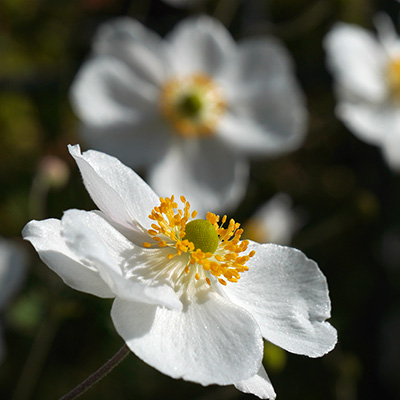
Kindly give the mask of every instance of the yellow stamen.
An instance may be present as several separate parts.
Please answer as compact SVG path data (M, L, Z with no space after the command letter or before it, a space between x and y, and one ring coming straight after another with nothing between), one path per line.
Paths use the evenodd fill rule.
M172 251L167 256L168 261L187 253L190 257L184 268L184 273L189 274L192 268L196 280L202 282L202 280L211 285L211 275L221 284L227 286L227 282L238 282L240 274L248 270L246 264L255 253L254 249L247 254L243 254L247 249L249 244L248 240L240 240L243 230L238 223L231 219L227 227L223 226L227 219L226 215L222 217L221 224L219 216L211 213L207 213L207 220L194 220L189 222L190 219L196 216L196 212L189 213L190 205L184 196L180 197L184 209L177 209L178 206L173 197L169 198L160 198L160 205L155 207L149 216L152 221L156 221L148 231L157 246L162 248L169 247ZM198 235L205 235L204 241L200 240L197 234L186 235L185 229L188 223L199 231ZM210 246L208 242L208 235L217 241L215 245ZM144 242L143 247L151 248L152 243ZM202 251L202 243L206 243Z

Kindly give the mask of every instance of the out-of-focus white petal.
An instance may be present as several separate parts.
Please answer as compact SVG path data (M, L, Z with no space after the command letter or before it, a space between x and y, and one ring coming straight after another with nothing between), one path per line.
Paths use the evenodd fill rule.
M137 21L127 18L119 18L101 26L94 41L92 57L82 65L72 85L70 93L72 106L82 122L81 129L84 141L92 147L116 156L129 165L138 166L148 165L156 162L165 154L171 136L159 111L160 92L162 84L168 76L167 58L164 52L164 44L162 39Z
M231 144L242 151L258 154L272 154L297 148L302 142L306 133L307 113L304 96L295 76L294 70L290 56L283 46L276 40L262 38L242 41L239 46L237 56L231 63L230 72L224 86L228 98L229 110L218 129L227 144Z
M197 382L203 385L215 384L226 385L244 380L256 374L261 365L262 343L261 335L255 321L247 312L231 303L211 290L197 292L197 299L184 305L183 312L178 312L159 307L124 301L118 299L114 302L111 314L115 327L132 351L145 362L172 377Z
M171 138L169 127L165 126L165 121L157 114L151 119L141 121L137 125L129 122L116 122L110 125L99 126L87 124L81 125L81 135L84 141L88 146L115 156L124 163L133 167L137 167L148 166L158 162L165 154L168 150L170 144Z
M400 172L400 132L397 131L397 133L387 137L382 146L382 150L386 160L390 167L396 172ZM399 112L398 123L400 124L400 114ZM396 125L399 127L400 125Z
M220 137L225 143L227 147L231 147L235 151L254 156L271 156L294 150L299 146L304 136L305 130L303 123L295 124L290 123L296 120L295 110L290 111L285 115L283 115L283 109L279 107L277 103L272 104L268 112L275 113L274 117L270 119L263 114L262 103L254 104L253 108L246 109L252 105L249 103L241 110L238 102L233 112L229 112L222 118L218 128L218 133ZM285 131L285 124L288 124L287 129ZM268 108L268 104L263 105ZM288 118L284 121L285 116ZM293 129L288 125L292 125Z
M61 221L61 234L69 248L85 263L97 269L101 277L108 285L116 296L128 300L140 301L146 303L161 305L180 310L182 306L173 288L164 281L149 278L144 275L137 277L134 270L135 266L140 266L142 259L148 260L150 251L136 246L115 229L97 213L74 210L69 210L64 215ZM142 254L146 252L147 257Z
M99 297L108 298L115 297L107 284L103 280L95 269L81 263L77 256L68 248L60 234L61 226L60 221L56 219L48 219L41 221L31 221L23 229L22 234L24 239L30 241L38 253L42 261L52 270L60 276L65 283L74 289L80 291L95 295Z
M148 185L132 170L113 157L97 151L88 151L81 153L79 145L69 146L69 151L74 158L81 172L85 186L93 200L99 208L103 212L122 225L136 229L140 229L133 224L137 222L145 227L150 225L149 214L155 205L159 203L158 197Z
M196 73L200 73L215 77L222 75L229 64L230 58L236 46L232 38L229 33L221 23L216 20L206 16L189 18L179 23L170 34L165 37L169 45L168 49L170 53L170 62L173 67L174 74L184 75Z
M273 244L259 244L251 242L248 250L255 250L255 255L246 263L250 270L243 274L238 283L226 286L224 290L231 300L251 313L258 323L264 338L288 351L313 357L319 357L330 351L335 346L337 339L336 330L326 321L330 316L330 303L326 279L315 262L306 258L304 254L298 250Z
M378 105L364 102L344 102L339 103L336 108L336 112L338 116L354 134L362 140L372 144L379 145L400 134L400 110L395 107L388 104L382 104Z
M140 79L124 64L119 60L104 56L93 58L85 63L78 73L71 88L71 102L77 114L84 123L100 126L109 125L121 122L137 124L144 120L153 118L157 114L156 106L159 94L159 90Z
M387 94L386 82L384 74L387 60L387 56L373 34L362 28L350 24L338 23L332 29L324 39L324 46L327 53L327 63L338 84L357 95L374 102L378 102L385 98Z
M294 233L299 226L300 220L299 216L292 208L293 206L291 198L287 194L279 193L261 206L245 225L245 231L246 237L257 242L262 243L268 242L277 244L286 245L290 243Z
M0 311L4 309L7 305L7 303L20 287L24 278L27 260L24 250L21 246L9 239L0 238Z
M387 13L380 12L373 16L373 21L377 31L378 36L380 41L384 47L388 54L390 54L394 51L400 51L400 41L393 22Z
M164 42L159 36L148 29L138 21L127 17L117 18L101 26L94 40L93 48L95 55L107 55L124 62L129 69L136 75L138 79L151 84L157 87L163 82L169 74L169 64Z
M198 211L199 215L205 216L207 211L216 212L225 211L229 208L236 206L242 198L246 190L248 177L248 164L240 157L228 149L217 140L205 138L200 140L176 140L166 157L150 171L149 180L152 187L163 196L169 196L173 193L186 196L190 201L192 208Z
M266 399L273 400L276 398L276 394L271 383L267 374L263 366L261 366L257 374L250 378L244 381L235 384L235 387L239 390L245 393L249 393L254 395L262 399Z

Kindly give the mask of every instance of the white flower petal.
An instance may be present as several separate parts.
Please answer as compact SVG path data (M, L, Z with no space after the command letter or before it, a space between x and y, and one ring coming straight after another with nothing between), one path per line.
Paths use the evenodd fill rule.
M276 398L276 394L271 383L267 374L263 366L262 365L257 374L250 378L244 381L235 384L235 387L239 390L245 393L249 393L254 395L262 399L267 399L272 400Z
M128 300L133 300L160 305L180 310L182 305L172 287L164 281L153 279L147 279L145 275L138 277L134 275L134 268L143 264L149 251L136 246L115 229L98 213L88 212L77 210L69 210L64 215L61 221L62 228L61 233L66 243L81 260L99 271L101 277L108 284L115 296Z
M124 64L119 60L103 56L93 58L85 62L76 76L70 91L72 105L82 121L97 126L109 125L121 122L134 124L144 120L154 118L159 94L159 90L141 80Z
M337 105L336 111L337 115L356 136L370 144L380 145L389 140L399 135L400 131L400 111L395 107L387 105L389 104L378 105L362 102L342 102Z
M169 129L158 114L154 118L141 121L137 124L126 122L117 122L110 125L99 126L87 124L81 125L81 135L84 141L88 146L98 150L106 152L111 155L115 156L124 163L133 167L148 166L156 163L164 157L169 147L171 138Z
M373 18L373 22L376 28L378 37L380 41L385 48L388 53L389 54L395 50L399 50L400 43L398 35L395 27L389 15L383 12L378 12L380 13L375 14Z
M244 85L241 87L247 91L257 90L257 84L273 87L275 79L280 80L294 79L294 65L293 60L290 54L284 46L278 39L270 37L255 37L242 40L239 43L239 47L236 61L237 65L232 66L231 72L236 84ZM249 94L243 93L244 97ZM279 81L278 85L283 85Z
M121 18L117 18L110 22L103 24L100 28L94 41L93 48L95 53L110 56L122 61L127 65L138 78L157 87L165 80L169 73L168 56L167 58L164 42L158 35L149 30L138 21L126 17Z
M0 310L3 310L7 305L7 303L20 287L24 278L25 274L27 261L25 252L23 248L11 240L0 238Z
M145 227L151 225L148 216L154 206L159 205L159 199L150 187L132 170L123 164L117 159L100 152L92 151L86 151L82 155L78 144L74 146L69 146L69 151L77 163L82 175L85 186L96 205L107 215L122 225L134 229L140 229L134 226L135 221Z
M208 211L215 212L224 211L228 208L236 206L242 198L247 187L248 173L248 165L242 158L225 148L218 140L204 138L200 140L177 140L163 160L152 168L149 175L149 182L161 196L179 195L183 194L190 202L192 208L198 211L199 215L204 215Z
M276 115L271 118L263 114L262 103L258 103L251 108L251 103L249 103L240 111L238 106L233 112L229 112L222 118L218 128L218 134L225 143L225 145L230 147L239 152L254 156L272 156L297 149L303 140L306 131L304 120L300 122L295 108L284 115L283 109L279 107L278 103L272 104L268 112ZM267 104L263 105L268 108Z
M260 207L245 225L245 229L246 237L257 242L262 243L268 242L277 244L286 245L290 243L294 233L299 228L300 222L299 215L293 209L293 203L291 198L285 193L278 193Z
M382 148L383 153L387 162L392 169L397 172L400 172L400 134L398 133L387 137L387 140L383 143ZM399 124L400 124L400 115L399 117ZM400 125L397 124L398 128Z
M182 378L189 381L197 382L203 385L215 384L226 385L241 381L251 377L257 372L261 364L262 340L257 324L247 312L231 303L211 290L197 293L197 299L184 305L183 311L179 312L149 305L124 301L116 298L111 313L115 327L132 351L145 362L162 372L174 378Z
M229 33L219 21L206 16L199 16L201 17L189 18L178 24L170 34L165 37L169 43L170 61L176 74L183 75L198 73L202 73L214 77L223 75L224 71L228 65L231 55L235 50L236 45Z
M374 35L362 28L348 24L340 23L335 25L325 38L324 43L325 49L327 53L327 63L338 84L352 92L373 102L379 102L386 96L387 92L385 76L384 76L387 58L382 46L378 42Z
M313 357L318 357L330 351L335 346L337 339L336 330L326 321L330 316L330 303L326 279L315 262L306 258L304 254L298 250L273 244L266 244L262 245L251 242L249 249L254 249L256 253L247 264L249 269L237 283L226 286L224 290L231 300L251 313L258 323L263 335L266 339L288 351Z
M49 219L41 221L31 221L23 229L22 234L24 239L30 241L38 253L42 261L52 270L59 275L66 284L76 290L92 294L99 297L110 298L114 296L107 284L102 280L97 271L81 263L77 257L69 250L60 234L61 226L59 220L53 219Z
M307 113L304 96L295 77L294 70L290 56L283 46L275 40L265 38L241 41L237 56L231 64L230 79L223 85L228 97L229 110L217 129L228 145L230 144L243 151L259 154L272 154L297 148L302 142L306 133Z

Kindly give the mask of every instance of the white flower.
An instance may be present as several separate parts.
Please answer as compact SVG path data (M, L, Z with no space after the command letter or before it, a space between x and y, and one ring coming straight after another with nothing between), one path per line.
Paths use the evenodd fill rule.
M263 337L288 351L317 358L332 349L336 342L336 330L325 320L330 317L330 303L326 280L315 262L308 259L299 250L272 244L261 244L240 240L242 231L236 223L209 213L206 220L193 219L195 215L186 199L158 198L149 186L130 169L111 156L95 151L80 152L79 146L70 146L70 152L77 162L87 189L100 211L68 210L60 220L30 221L23 230L23 236L33 244L43 261L69 285L75 289L102 297L115 298L111 312L112 319L117 330L131 350L144 361L171 377L197 382L203 385L216 384L222 385L235 384L241 391L253 393L262 398L275 398L274 390L261 363L263 352Z
M126 18L117 19L102 26L94 40L92 57L81 66L71 89L72 105L82 122L82 136L90 146L114 155L130 166L147 168L149 184L161 195L168 196L171 192L180 193L192 199L194 207L202 214L207 210L217 211L235 206L244 194L248 177L247 155L271 155L295 149L303 141L307 116L303 96L295 77L290 56L278 41L267 38L246 39L236 44L225 28L216 20L203 16L182 21L164 40L136 21Z
M300 215L296 212L293 209L292 199L285 193L279 193L261 206L254 214L245 225L246 237L258 242L266 243L267 242L285 245L287 245L291 242L293 235L300 225Z
M378 36L358 26L342 23L336 24L324 40L325 48L327 52L327 62L335 79L338 102L336 112L338 116L355 135L368 143L380 146L389 165L394 169L400 169L400 41L389 18L385 15L379 15L375 20L378 31Z
M16 244L12 240L0 238L0 312L4 311L12 297L19 288L23 280L26 267L26 257L24 251ZM0 325L0 361L2 361L5 354L5 347L2 338L1 331L2 327Z

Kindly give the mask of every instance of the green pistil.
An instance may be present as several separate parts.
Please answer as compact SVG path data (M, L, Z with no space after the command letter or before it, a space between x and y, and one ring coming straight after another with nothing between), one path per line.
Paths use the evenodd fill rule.
M218 234L214 226L207 220L197 219L187 223L185 229L185 235L183 239L187 239L194 244L196 250L199 249L205 253L214 253L218 246L219 241Z
M182 98L178 104L178 109L180 113L184 116L191 118L197 117L199 113L203 106L203 103L201 97L197 94L193 93L187 95Z

